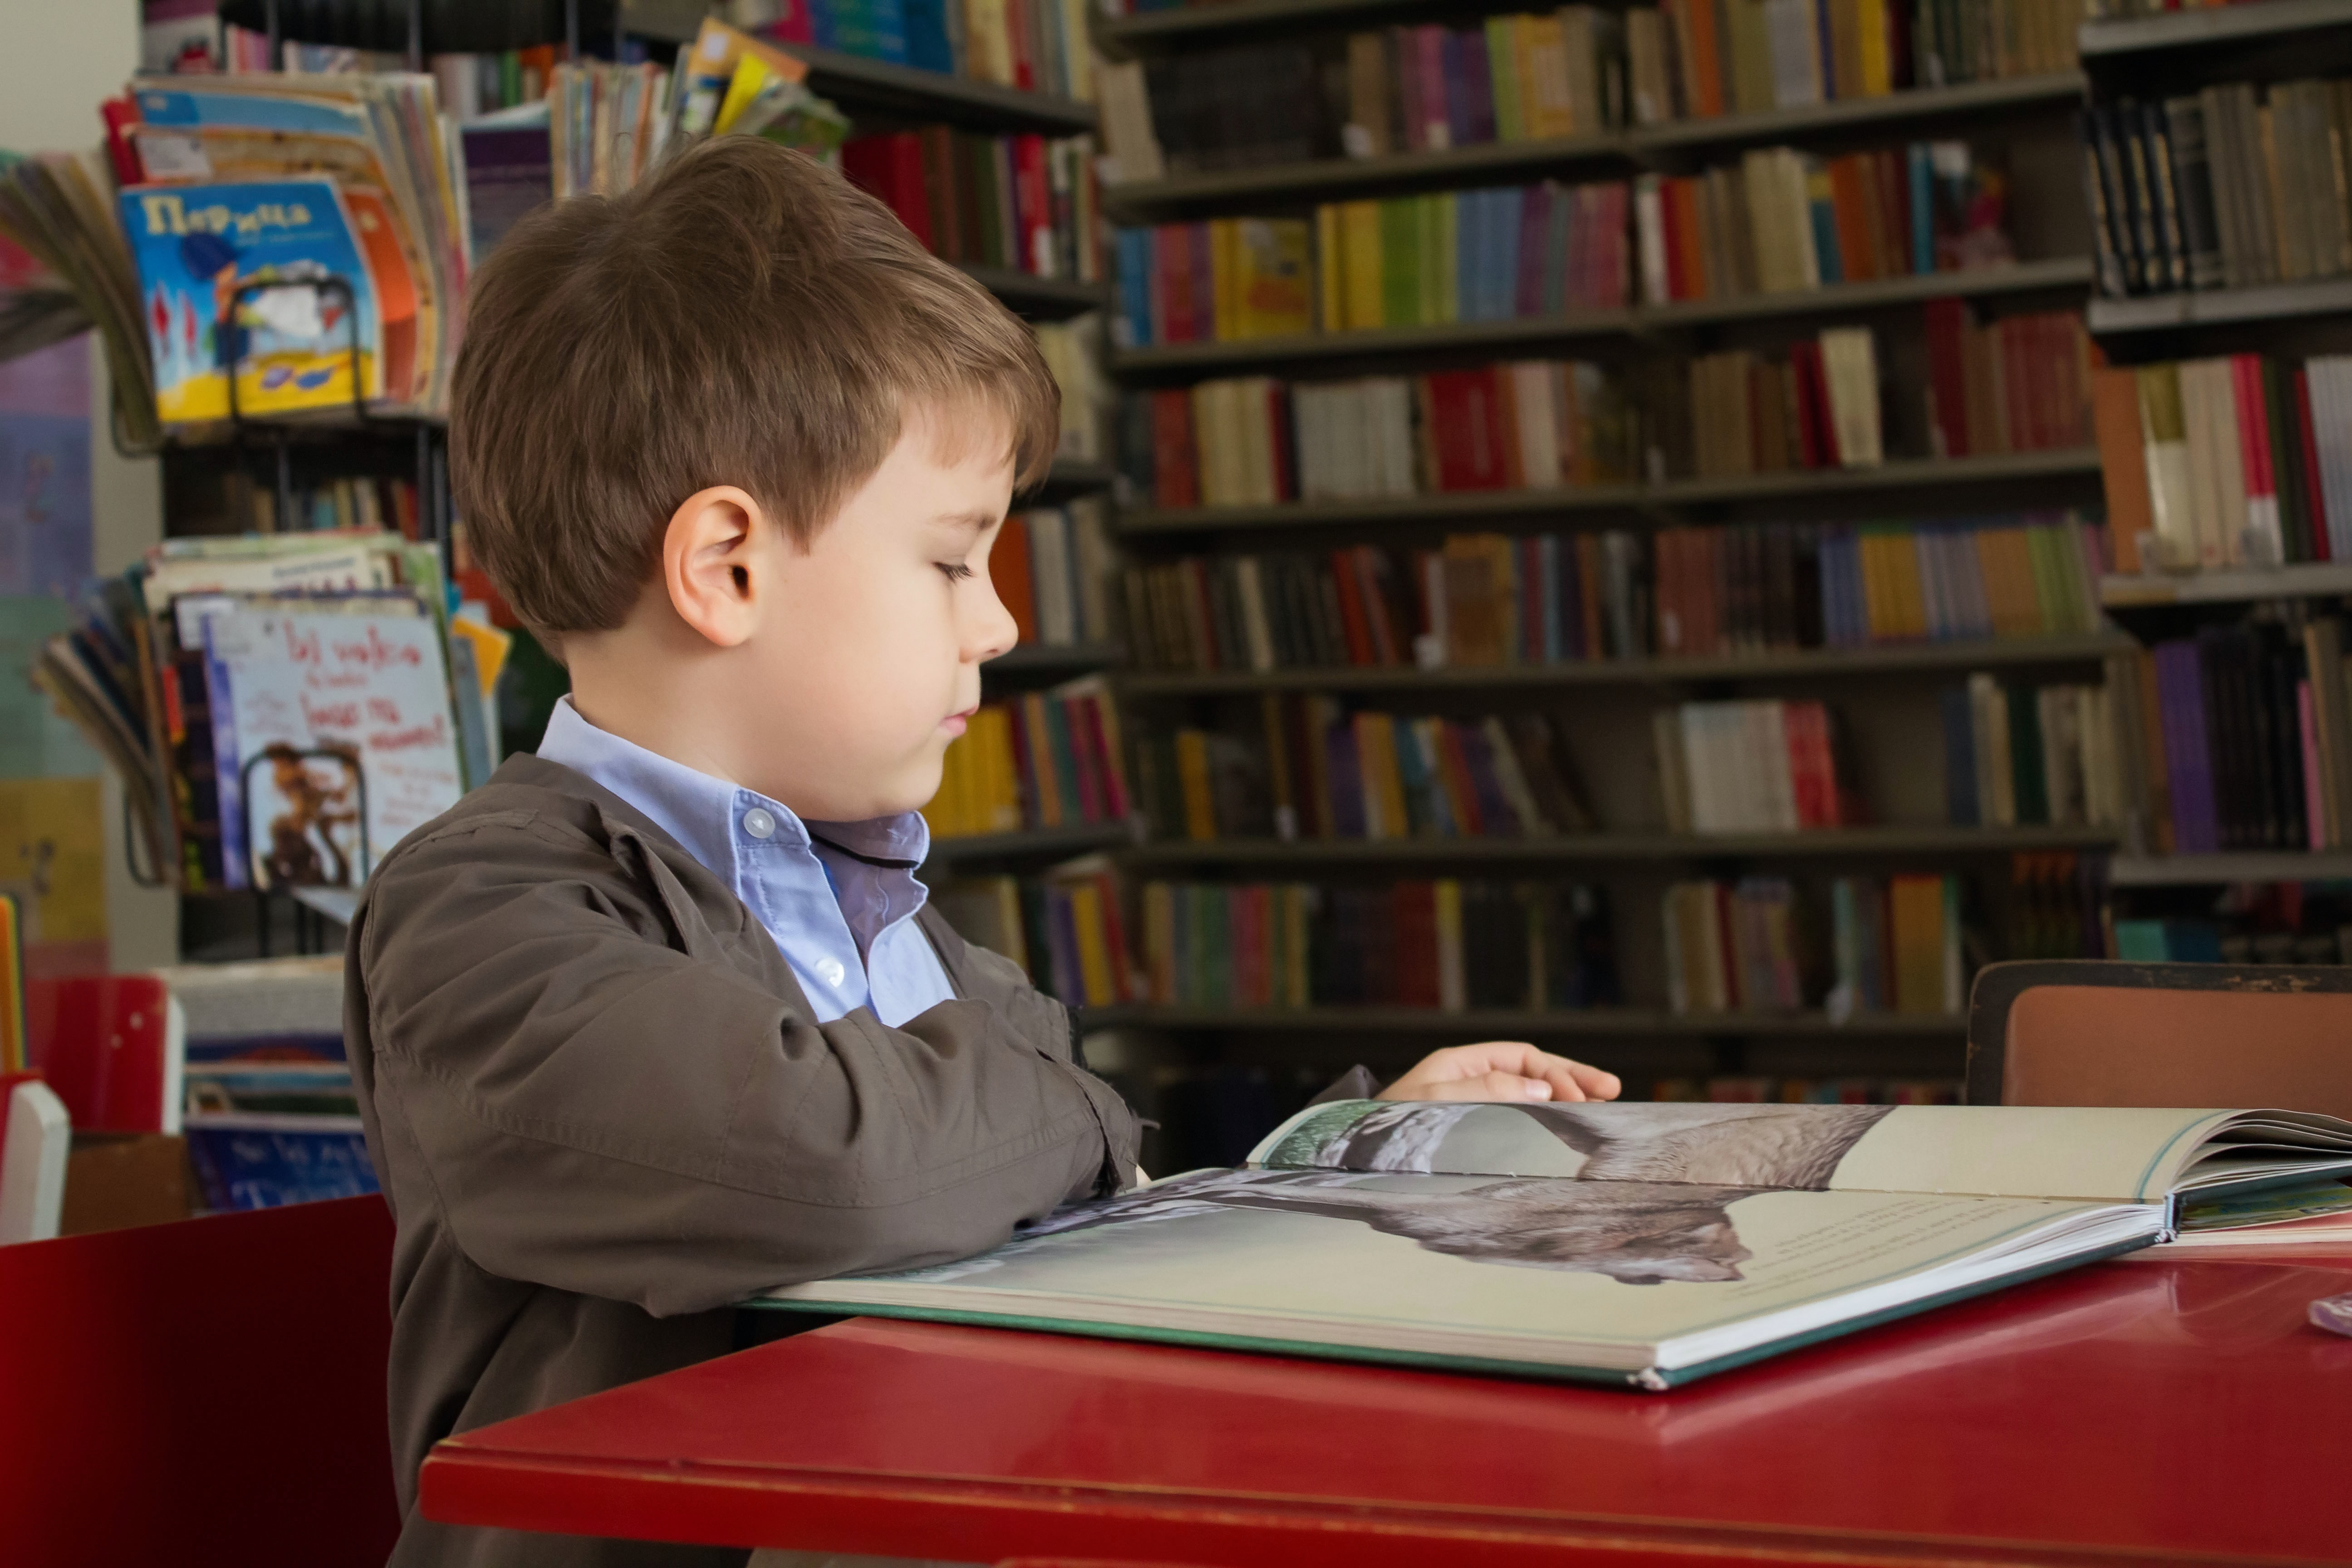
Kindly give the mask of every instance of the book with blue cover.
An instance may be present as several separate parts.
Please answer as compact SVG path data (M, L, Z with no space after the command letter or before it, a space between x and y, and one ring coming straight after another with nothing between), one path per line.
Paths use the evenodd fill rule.
M334 180L316 176L204 184L131 187L119 193L121 220L137 264L156 384L158 416L166 425L225 418L229 415L229 375L234 366L239 410L257 416L340 407L383 395L383 328L374 280L352 216Z

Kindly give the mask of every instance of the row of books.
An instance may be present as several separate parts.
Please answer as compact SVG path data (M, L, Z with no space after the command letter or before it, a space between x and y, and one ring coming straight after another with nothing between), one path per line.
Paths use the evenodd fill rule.
M1010 88L1080 100L1093 99L1086 6L1071 0L757 0L748 10L772 14L761 35L788 46L798 43Z
M2300 359L2240 354L2099 371L2095 387L2100 456L2121 569L2187 571L2352 559L2352 355Z
M1352 34L1346 40L1346 114L1341 134L1348 153L1360 157L1506 142L1594 136L1622 121L1623 82L1616 71L1625 27L1620 14L1592 5L1570 5L1553 13L1488 16L1481 26L1456 31L1434 24Z
M1045 691L981 706L969 719L966 731L946 749L940 788L922 811L933 837L940 839L1017 830L1125 823L1129 808L1118 715L1100 676L1088 676Z
M1030 133L989 137L942 124L852 138L840 150L845 175L886 203L928 249L951 262L1091 283L1103 279L1097 237L1101 225L1091 136L1052 139Z
M2314 617L2297 637L2273 623L2204 628L2192 637L2169 638L2137 656L2137 702L2125 704L2145 783L2157 847L2168 853L2190 854L2244 849L2338 848L2352 843L2352 705L2347 705L2342 622L2333 617Z
M1702 477L1731 477L1800 469L1875 467L1885 460L1878 369L1874 339L1869 328L1843 326L1790 343L1778 362L1744 348L1693 356L1688 365L1689 411L1696 473Z
M2085 109L2082 131L2102 290L2112 297L2258 286L2352 274L2352 204L2343 176L2343 146L2352 132L2352 79L2310 79L2256 85L2242 82L2210 86L2156 103L2123 100Z
M1129 653L1144 669L1197 673L1345 667L1436 668L1741 654L1951 640L2089 634L2100 625L2095 585L2105 568L2104 530L2072 514L2030 514L1943 522L1849 525L1779 523L1560 535L1450 535L1437 550L1394 554L1367 544L1327 552L1192 557L1125 570L1123 583Z
M1106 1006L1147 999L1146 984L1129 944L1123 890L1105 859L1087 856L1055 868L1044 878L1021 879L1008 874L956 878L933 890L930 898L961 936L1017 963L1039 989L1072 1006Z
M2077 0L1664 0L1653 25L1639 11L1628 13L1628 43L1634 116L1639 122L1752 113L1885 94L1915 87L1939 87L2071 69L2076 62Z
M352 476L333 479L291 491L291 510L282 510L277 491L260 485L245 486L252 514L245 521L249 531L265 534L282 531L385 531L413 542L421 536L417 489L412 480L378 476Z
M1823 160L1784 146L1750 150L1738 163L1689 176L1644 175L1636 184L1633 212L1639 232L1643 298L1653 304L1746 296L1998 265L2015 259L2007 228L2005 177L1965 142L1922 142Z
M989 573L999 597L1016 622L1020 644L1063 647L1109 642L1114 636L1108 589L1111 553L1100 500L1089 498L1061 507L1011 513L1001 527L989 556Z
M2016 853L2011 855L2002 957L2021 960L2105 959L2114 956L2106 930L2109 915L2106 855L2102 853L2056 850Z
M1615 1005L1622 997L1605 893L1598 887L1570 883L1526 884L1441 879L1401 881L1391 886L1318 888L1297 884L1148 884L1139 891L1141 947L1150 1001L1168 1005L1227 1008L1381 1005L1460 1011L1467 1008L1576 1009Z
M1956 826L2012 826L2039 825L2120 826L2126 818L2127 805L2111 691L2105 684L2003 685L1990 674L1979 673L1941 694L1948 818Z
M1867 820L1867 809L1855 791L1851 765L1839 765L1843 744L1829 709L1818 700L1754 700L1685 703L1653 713L1653 738L1667 826L1675 833L1719 834L1792 832L1854 826Z
M1104 429L1115 397L1101 366L1102 314L1090 311L1064 321L1033 321L1030 325L1042 356L1060 392L1060 426L1055 453L1057 459L1087 463L1101 462L1108 456Z
M1136 755L1138 797L1157 837L1200 841L1241 837L1387 840L1412 837L1538 837L1592 831L1597 821L1573 763L1546 718L1531 712L1470 722L1345 709L1328 697L1265 695L1247 722L1217 731L1186 727L1139 738Z
M1316 209L1311 252L1316 273L1310 306L1303 264L1310 254L1307 226L1280 220L1222 220L1239 228L1244 246L1231 268L1223 267L1217 223L1122 232L1122 339L1133 345L1502 320L1618 309L1626 302L1628 187L1622 183L1571 185L1546 182L1523 187L1501 187L1321 205ZM1233 312L1212 308L1230 298L1243 302ZM1271 302L1279 309L1271 314L1249 301ZM1262 254L1278 258L1272 265L1250 258Z
M1958 1080L1941 1079L1902 1079L1877 1077L1795 1078L1721 1075L1706 1079L1673 1078L1654 1080L1648 1097L1654 1101L1697 1101L1723 1103L1956 1105L1963 1103L1963 1086Z
M1932 454L1945 458L2079 448L2092 440L2090 390L2091 347L2080 311L2065 310L2008 315L1984 321L1961 300L1929 300L1924 311L1928 369L1927 423Z
M558 64L551 69L545 100L549 132L551 196L560 199L577 195L614 195L630 189L658 162L673 125L670 99L671 72L649 62L632 65L587 60L577 64Z
M258 536L174 539L152 547L128 573L100 584L74 628L45 645L34 678L122 777L140 862L187 889L356 885L406 832L445 811L496 763L490 696L510 640L508 634L449 611L436 548L384 532L297 532Z
M1843 877L1830 880L1824 895L1780 877L1685 881L1669 886L1661 905L1669 1009L1675 1013L1785 1013L1820 1005L1836 1020L1877 1015L1956 1015L1964 1007L1966 977L1959 878L1947 874L1898 874L1887 878Z

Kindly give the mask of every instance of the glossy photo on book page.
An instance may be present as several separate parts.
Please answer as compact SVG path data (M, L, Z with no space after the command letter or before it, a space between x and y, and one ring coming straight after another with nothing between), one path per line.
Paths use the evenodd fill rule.
M2154 1237L2153 1208L1906 1194L1773 1191L1718 1184L1309 1171L1200 1171L1053 1217L988 1255L926 1269L790 1288L772 1294L790 1300L951 1312L1036 1325L1123 1324L1233 1337L1612 1367L1671 1363L1672 1342L1748 1323L1767 1341L1821 1325L1782 1319L1811 1308L1824 1323L1927 1299L1955 1286Z
M2228 1110L1662 1102L1401 1103L1358 1100L1309 1107L1276 1131L1251 1155L1254 1167L1559 1177L1589 1180L1716 1184L1757 1188L1958 1194L2132 1202L2158 1202L2178 1185L2343 1165L2352 1154L2352 1127L2323 1118Z

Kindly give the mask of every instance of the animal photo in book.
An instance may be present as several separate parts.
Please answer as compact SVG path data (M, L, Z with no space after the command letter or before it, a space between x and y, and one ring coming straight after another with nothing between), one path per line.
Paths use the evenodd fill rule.
M1807 1106L1694 1103L1389 1104L1366 1111L1360 1102L1342 1102L1304 1121L1268 1155L1268 1166L1408 1172L1497 1172L1634 1183L1686 1183L1776 1190L1825 1190L1845 1154L1895 1108L1871 1105Z
M1477 1263L1598 1274L1624 1284L1730 1282L1743 1279L1738 1266L1752 1256L1738 1237L1727 1206L1754 1189L1679 1183L1599 1182L1416 1178L1408 1190L1390 1187L1385 1177L1343 1171L1203 1171L1162 1182L1122 1199L1051 1218L1024 1234L1023 1241L1116 1223L1195 1217L1227 1209L1257 1210L1356 1222L1383 1235L1409 1239L1425 1250ZM939 1280L986 1266L1014 1249L1003 1248L981 1259L925 1276Z
M354 887L364 855L362 836L362 774L357 749L345 745L300 750L285 742L272 742L247 765L245 788L254 887L260 889L302 886Z

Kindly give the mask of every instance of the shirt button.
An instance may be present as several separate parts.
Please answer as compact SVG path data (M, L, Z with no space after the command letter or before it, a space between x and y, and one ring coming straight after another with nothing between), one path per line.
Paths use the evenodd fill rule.
M818 973L829 986L836 988L841 987L845 976L845 967L836 959L825 958L819 961L816 966Z
M753 837L763 840L772 837L776 830L777 822L774 816L763 808L754 807L747 812L741 820L744 830Z

